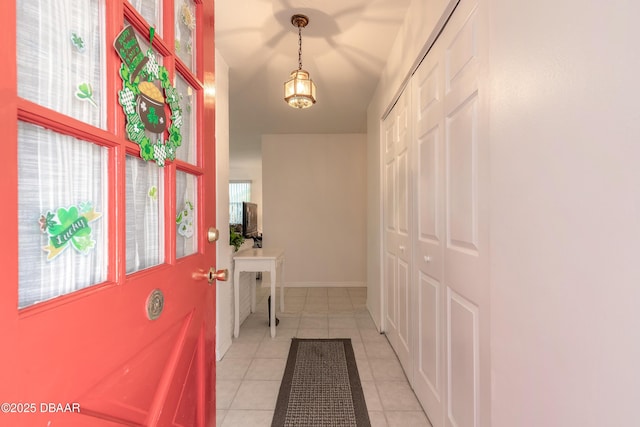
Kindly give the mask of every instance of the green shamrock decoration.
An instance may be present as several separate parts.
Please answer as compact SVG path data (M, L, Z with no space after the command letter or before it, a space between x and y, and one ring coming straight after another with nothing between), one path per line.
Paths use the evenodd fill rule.
M78 52L82 53L85 49L85 42L83 38L73 31L71 34L71 42Z
M77 91L75 95L78 99L83 100L89 101L94 107L99 107L93 98L93 91L92 87L89 83L83 82L78 85Z
M152 186L149 190L148 193L149 197L153 200L157 200L158 196L158 190L156 186Z
M158 117L157 115L154 107L150 107L149 110L149 112L147 116L150 123L157 124L158 124Z
M91 211L93 208L93 206L91 202L82 202L78 204L78 206L80 209L80 213L83 213Z
M79 208L73 205L67 209L63 208L58 208L55 213L48 212L40 217L40 227L43 232L48 234L48 245L42 248L48 253L47 259L50 260L56 257L65 249L70 245L78 252L82 254L87 254L91 249L95 247L96 241L91 237L92 230L89 223L101 217L101 214L97 213L90 202L84 202L79 204Z
M57 216L60 221L60 223L53 225L49 228L49 233L53 236L58 236L64 233L75 224L78 224L79 230L75 231L73 235L66 241L69 241L75 249L82 253L85 253L96 244L91 238L91 229L86 224L86 220L84 221L77 222L79 218L78 210L75 206L69 209L59 208L57 211ZM55 247L60 242L64 242L65 235L53 243Z
M177 128L172 124L170 127L170 140L173 146L178 147L181 145L182 140L182 136Z
M145 136L141 141L140 144L140 152L142 159L147 160L145 161L154 160L154 148L150 141L148 137Z
M194 228L194 216L193 218L194 205L189 201L185 201L184 207L181 212L177 215L176 220L178 227L178 234L186 238L190 238L193 236Z
M158 78L161 82L162 87L165 89L169 88L171 85L170 83L168 70L164 67L160 67L158 71Z

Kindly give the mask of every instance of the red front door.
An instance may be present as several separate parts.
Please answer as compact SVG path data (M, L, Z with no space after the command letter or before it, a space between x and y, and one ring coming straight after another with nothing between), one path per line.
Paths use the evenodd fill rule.
M64 0L48 1L10 0L3 5L0 20L5 36L1 40L0 120L4 127L4 164L0 169L2 192L2 285L0 289L0 426L207 426L215 424L215 291L203 274L216 264L215 245L209 241L209 229L215 226L214 86L213 0Z

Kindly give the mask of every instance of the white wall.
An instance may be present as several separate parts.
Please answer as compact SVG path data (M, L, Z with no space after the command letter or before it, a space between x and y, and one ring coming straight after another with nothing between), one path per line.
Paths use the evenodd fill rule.
M216 248L217 252L216 269L227 269L232 273L231 253L232 249L229 245L229 211L228 207L229 203L228 183L229 171L229 106L228 91L229 85L227 64L216 49L215 55L216 67L215 71L216 83L216 204L217 208L216 215L217 227L220 233ZM216 282L216 359L220 360L231 344L233 324L232 275L227 282Z
M493 426L637 426L640 376L640 238L640 114L635 97L640 94L639 3L630 1L586 2L576 0L524 2L508 0L490 0L490 42L491 92L490 125L492 198L491 203L492 294Z
M285 283L289 286L365 286L366 276L365 260L366 256L366 136L362 134L323 134L319 135L263 135L262 143L263 173L263 196L264 245L284 248L286 261Z

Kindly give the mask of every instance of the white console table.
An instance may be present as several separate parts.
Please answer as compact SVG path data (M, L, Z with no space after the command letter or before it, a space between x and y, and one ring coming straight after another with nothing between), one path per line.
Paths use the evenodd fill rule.
M240 328L239 315L240 308L239 285L240 272L270 272L270 288L271 302L270 309L270 330L272 339L276 334L276 311L275 307L277 278L276 273L278 267L281 267L282 277L280 281L281 285L280 300L280 310L284 311L284 251L280 249L268 248L254 248L242 250L238 252L233 256L234 264L234 280L233 284L234 290L234 337L238 337ZM256 308L255 274L251 286L251 312L255 312Z

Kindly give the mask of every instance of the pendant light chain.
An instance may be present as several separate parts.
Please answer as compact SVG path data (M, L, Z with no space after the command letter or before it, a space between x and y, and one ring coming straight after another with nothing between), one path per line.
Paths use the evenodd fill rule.
M301 70L302 68L302 58L301 60L302 54L302 44L301 31L301 27L302 26L298 25L299 39L299 49L298 53L299 59L299 68L297 69Z

